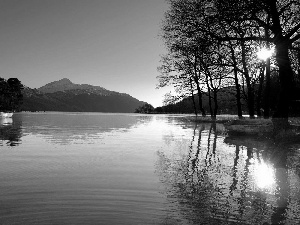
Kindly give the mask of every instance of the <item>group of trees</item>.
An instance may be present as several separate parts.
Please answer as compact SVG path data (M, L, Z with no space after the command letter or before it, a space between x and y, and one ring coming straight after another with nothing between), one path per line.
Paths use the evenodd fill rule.
M242 117L241 100L245 99L250 117L263 114L266 119L270 116L270 85L272 80L278 80L279 90L276 109L273 114L273 118L283 118L280 125L287 125L290 106L296 99L297 82L300 76L300 1L291 0L167 0L170 9L166 12L162 27L162 37L168 52L162 56L161 65L157 68L160 72L158 87L169 85L175 86L176 95L173 99L178 100L188 96L192 97L196 114L196 104L204 117L208 111L202 107L202 95L207 93L209 101L209 110L212 117L216 116L219 110L218 101L218 94L223 87L235 86L236 109L238 116ZM257 52L266 52L260 58ZM197 92L198 96L196 103L194 97Z
M16 78L10 78L7 80L0 78L0 111L19 111L22 104L23 97L22 92L23 86L20 81Z
M155 109L154 108L151 104L145 103L145 104L141 106L136 109L135 108L135 113L153 113Z

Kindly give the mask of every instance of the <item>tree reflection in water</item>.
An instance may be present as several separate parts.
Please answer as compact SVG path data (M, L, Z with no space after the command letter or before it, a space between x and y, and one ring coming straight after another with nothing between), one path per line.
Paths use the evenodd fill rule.
M173 152L158 151L159 160L157 170L163 183L165 184L167 196L174 207L178 207L191 224L300 224L300 182L299 175L300 159L299 146L294 145L286 146L278 146L269 141L246 137L225 137L218 124L212 124L208 127L202 124L197 124L193 129L192 136L184 154L176 154L176 152L184 152L183 144L178 140L172 144Z
M1 143L0 141L0 146L6 145L11 147L16 146L20 144L22 134L21 131L21 121L14 118L1 118L0 116L0 137Z

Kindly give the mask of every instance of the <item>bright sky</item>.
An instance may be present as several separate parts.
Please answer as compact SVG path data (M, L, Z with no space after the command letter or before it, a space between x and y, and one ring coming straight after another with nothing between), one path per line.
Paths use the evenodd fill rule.
M163 41L159 38L160 24L168 7L165 0L0 0L0 77L6 78L17 77L24 84L32 88L38 88L50 82L64 78L69 78L73 83L82 84L89 84L103 87L109 90L127 93L136 98L147 102L156 107L162 105L162 96L169 90L163 89L159 90L155 89L157 83L157 66L159 66L160 55L165 52Z

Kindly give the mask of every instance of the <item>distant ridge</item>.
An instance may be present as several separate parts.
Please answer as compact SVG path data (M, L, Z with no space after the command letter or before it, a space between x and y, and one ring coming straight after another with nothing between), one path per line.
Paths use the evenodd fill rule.
M63 78L63 79L49 83L37 89L40 91L44 93L53 93L59 91L64 91L77 89L86 90L96 90L105 92L109 92L109 91L103 88L98 86L94 86L86 84L76 84L72 83L69 79L65 78Z
M22 111L59 111L82 112L111 112L130 113L135 111L135 109L145 104L147 102L140 101L127 94L108 90L102 87L85 84L75 84L66 78L49 83L37 89L33 89L26 87L23 91L23 102Z

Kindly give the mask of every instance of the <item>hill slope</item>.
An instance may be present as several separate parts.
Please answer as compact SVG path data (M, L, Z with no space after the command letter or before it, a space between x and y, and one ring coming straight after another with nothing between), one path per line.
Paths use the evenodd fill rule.
M50 83L38 89L33 89L26 87L23 91L23 102L22 111L54 111L99 112L123 112L125 113L134 112L136 108L146 103L141 101L140 101L127 94L107 90L101 87L84 84L75 84L65 78L64 79Z

